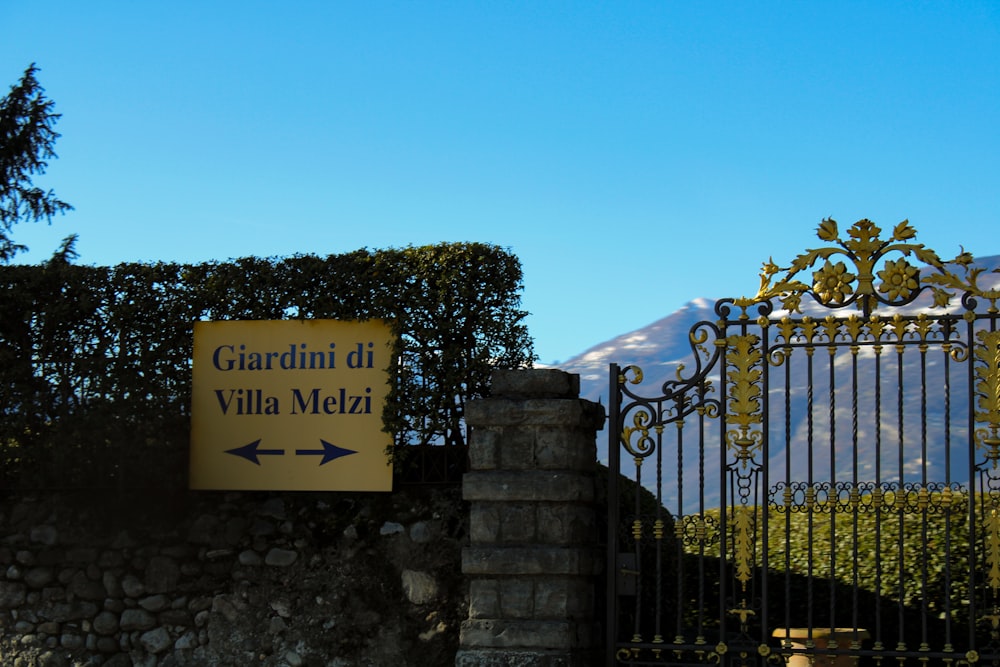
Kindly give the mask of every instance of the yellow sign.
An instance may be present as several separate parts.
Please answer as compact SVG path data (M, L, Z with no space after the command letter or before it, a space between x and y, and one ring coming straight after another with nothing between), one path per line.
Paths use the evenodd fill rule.
M384 321L349 322L326 320L195 322L194 331L190 484L191 489L391 491L392 472L387 453L392 438L383 430L382 413L388 389L392 334Z

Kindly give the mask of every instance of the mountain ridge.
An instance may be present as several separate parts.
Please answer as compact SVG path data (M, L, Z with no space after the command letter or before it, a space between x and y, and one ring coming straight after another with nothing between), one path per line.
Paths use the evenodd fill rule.
M665 381L675 379L680 372L692 373L694 366L689 333L698 322L715 322L718 318L714 310L717 300L700 297L689 300L680 308L641 327L596 344L555 367L580 375L582 397L608 406L609 364L636 365L643 370L644 381L635 389L642 396L656 396ZM920 451L909 451L915 447L911 442L905 456L892 452L893 462L880 464L863 455L857 468L863 473L886 479L896 474L901 484L921 467L934 471L951 470L944 454L944 445L934 439ZM1000 254L975 259L972 265L983 270L978 279L980 289L1000 289ZM923 311L938 315L945 311L933 307L932 293L924 291L914 303L891 311L913 314ZM927 423L936 427L948 422L934 396L925 409ZM933 360L927 366L928 386L937 387L945 383L943 365ZM888 415L884 415L879 427L887 441L893 438L902 439ZM802 303L802 313L819 320L831 312L816 304ZM849 447L841 441L846 435L838 433L833 445L836 450L847 448L848 454L839 455L837 468L850 463ZM598 459L607 462L608 436L605 430L598 436ZM877 400L870 386L863 386L859 395L862 407L873 404ZM899 409L915 415L923 408L908 396ZM806 424L792 423L791 432L794 440L798 442L805 438ZM805 391L793 390L793 401L800 410ZM858 430L861 437L872 438L872 426L863 424ZM838 405L836 419L849 419L846 406ZM772 448L771 459L784 455L784 445ZM957 414L969 404L958 402L950 409ZM797 461L793 471L798 475L808 474ZM874 386L874 379L862 374L863 383ZM925 274L934 270L926 266L921 272ZM780 317L781 312L776 310L770 318ZM953 427L963 438L969 435ZM958 308L954 298L950 309Z

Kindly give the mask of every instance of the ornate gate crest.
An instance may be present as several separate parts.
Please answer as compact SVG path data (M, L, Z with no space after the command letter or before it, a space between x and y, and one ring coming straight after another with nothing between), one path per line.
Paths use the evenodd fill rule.
M717 663L756 664L837 658L955 665L1000 661L1000 341L997 302L1000 297L1000 257L985 265L965 251L947 262L916 240L916 231L904 220L887 236L869 220L858 221L842 236L835 220L823 220L816 233L825 246L798 254L787 268L764 262L757 295L716 302L714 319L692 327L690 361L647 397L637 391L644 374L637 366L611 366L608 567L608 662L622 664Z

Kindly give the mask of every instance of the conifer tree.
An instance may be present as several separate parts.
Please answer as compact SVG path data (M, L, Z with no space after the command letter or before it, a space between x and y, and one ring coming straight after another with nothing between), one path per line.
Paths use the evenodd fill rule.
M60 115L53 112L54 102L46 98L36 76L38 69L33 62L25 71L21 79L0 102L0 262L7 263L19 252L27 250L25 246L15 243L11 236L14 224L24 221L36 222L44 219L50 223L55 214L72 210L72 206L57 198L52 190L46 192L33 184L32 177L44 173L49 159L57 157L52 147L60 135L52 129Z

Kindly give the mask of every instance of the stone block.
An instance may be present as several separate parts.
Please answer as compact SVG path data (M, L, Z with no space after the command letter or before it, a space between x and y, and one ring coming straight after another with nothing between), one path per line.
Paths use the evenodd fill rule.
M500 616L500 585L498 579L478 578L470 581L469 588L469 618L496 618Z
M515 398L526 397L549 398L575 398L579 396L580 386L580 376L557 369L496 369L491 376L491 395Z
M596 432L602 427L605 417L604 409L601 405L582 399L509 399L487 398L470 401L466 408L466 422L472 427L495 426L556 426L588 428Z
M592 544L597 539L594 513L591 508L576 504L554 503L538 505L537 516L539 542L546 544L559 545Z
M523 503L498 503L496 507L499 515L500 525L500 543L524 543L537 541L537 532L535 505Z
M554 620L546 621L511 619L468 619L462 623L460 633L460 643L463 647L570 650L577 646L577 631L575 623L565 620Z
M589 474L573 472L526 471L522 472L510 471L468 473L463 478L463 499L468 501L549 502L588 503L593 502L595 490L593 477Z
M510 471L531 470L537 468L534 456L535 444L535 433L533 428L517 428L507 427L503 429L502 439L499 445L499 464L501 469Z
M538 650L498 649L460 649L456 655L455 667L590 667L595 663L588 656L576 653Z
M474 544L493 544L500 542L500 515L497 503L476 502L470 506L470 541Z
M581 578L573 578L567 577L559 578L547 577L536 582L534 588L534 610L535 618L543 619L592 618L594 611L594 586L592 580Z
M531 619L534 615L534 583L529 580L519 578L515 579L499 579L500 603L500 617L508 619Z
M500 447L502 443L502 429L485 426L471 429L469 445L469 470L493 470L498 467L500 460Z
M539 469L554 470L578 470L591 471L596 468L596 448L594 432L579 428L570 429L553 427L536 427L535 434L534 461Z
M462 555L462 573L472 575L549 575L592 576L599 574L603 565L602 557L603 553L592 548L534 547L512 547L506 548L471 546L464 549Z

